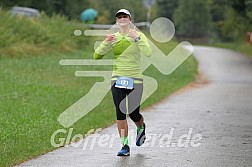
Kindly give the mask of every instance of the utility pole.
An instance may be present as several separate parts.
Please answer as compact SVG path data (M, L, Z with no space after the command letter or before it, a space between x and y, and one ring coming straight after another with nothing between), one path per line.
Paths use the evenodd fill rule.
M147 12L146 21L146 27L149 32L150 24L151 12L151 8L152 6L155 2L155 0L143 0L143 3L148 10Z

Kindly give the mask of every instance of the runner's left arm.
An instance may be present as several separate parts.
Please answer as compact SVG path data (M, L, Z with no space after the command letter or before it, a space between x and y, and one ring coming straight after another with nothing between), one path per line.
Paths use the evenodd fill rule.
M152 55L152 50L148 41L147 37L142 33L139 34L139 35L141 39L137 42L137 45L140 50L142 54L148 57Z

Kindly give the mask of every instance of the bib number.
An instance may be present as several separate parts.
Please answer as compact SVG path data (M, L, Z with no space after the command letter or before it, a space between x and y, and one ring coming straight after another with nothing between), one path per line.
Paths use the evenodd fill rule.
M133 78L125 77L118 77L116 82L115 87L120 88L129 89L133 89L134 79Z

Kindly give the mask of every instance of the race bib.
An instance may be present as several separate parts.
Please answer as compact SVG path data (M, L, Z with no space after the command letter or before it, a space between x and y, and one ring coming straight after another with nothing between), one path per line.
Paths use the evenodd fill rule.
M118 77L116 82L115 87L120 88L129 89L133 89L134 79L133 78L125 77Z

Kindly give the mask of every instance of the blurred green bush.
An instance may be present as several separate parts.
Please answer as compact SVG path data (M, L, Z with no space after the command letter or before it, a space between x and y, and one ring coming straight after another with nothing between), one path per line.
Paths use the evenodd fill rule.
M35 55L47 53L60 52L70 52L78 50L85 47L88 49L93 47L87 47L90 43L90 39L84 36L74 36L74 30L78 29L82 31L83 33L86 28L85 24L78 21L73 20L69 21L66 17L59 15L54 15L50 17L42 13L40 17L29 18L18 16L12 16L10 12L0 8L0 24L1 22L0 31L0 55L11 56Z

